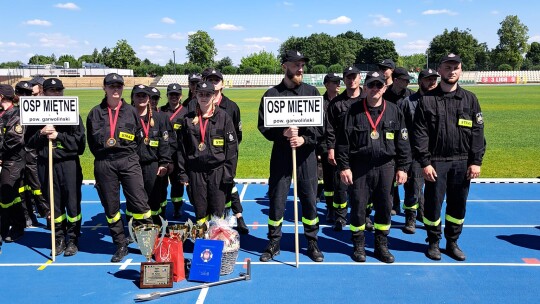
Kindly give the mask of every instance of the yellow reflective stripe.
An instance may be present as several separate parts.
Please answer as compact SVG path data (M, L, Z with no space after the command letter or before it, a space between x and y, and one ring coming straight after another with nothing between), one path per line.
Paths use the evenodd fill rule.
M54 219L55 224L56 223L60 223L64 221L65 219L66 221L66 214L62 214L62 215Z
M237 193L238 191L237 187L235 185L232 189L231 193Z
M276 221L272 220L269 217L268 221L268 225L272 226L277 227L281 225L282 225L283 220L283 216L282 218Z
M18 188L20 189L18 190L19 194L22 193L24 193L26 189L26 188L27 187L23 186Z
M169 201L165 200L160 204L162 208L163 207L167 207L166 206L168 202Z
M208 221L209 217L210 216L207 216L201 219L197 220L197 225L199 225L199 226L204 224L204 223Z
M351 224L349 225L351 232L364 231L365 229L365 224L364 224L361 226L355 226Z
M339 209L343 209L347 208L347 204L348 204L346 200L344 203L340 204L334 202L333 205L334 208Z
M133 213L128 210L127 211L126 209L125 214L129 216L133 216Z
M171 197L171 200L174 204L175 202L179 202L183 201L183 197Z
M35 195L42 195L42 191L39 189L35 190L32 190L32 194Z
M6 209L16 204L21 202L21 198L20 197L16 197L12 202L5 204L4 204L0 202L0 207L4 209Z
M391 224L380 224L374 223L374 229L378 230L385 231L389 230L391 226Z
M161 214L162 210L160 207L159 209L154 211L155 210L151 210L151 215L153 215L153 216Z
M73 223L81 220L82 218L82 214L79 213L78 215L74 217L70 217L69 215L66 215L68 222Z
M120 220L121 219L121 215L120 212L116 212L118 213L112 218L110 218L106 216L107 222L110 224L114 223ZM127 212L126 213L127 215Z
M324 191L323 194L325 197L330 197L334 195L334 191Z
M225 208L231 208L232 204L232 201L228 201L225 205Z
M426 225L431 226L436 226L440 225L441 221L440 217L438 220L437 220L433 222L428 220L424 215L423 219L423 223Z
M369 203L366 205L366 209L370 209L373 208L373 203L371 203L373 202Z
M319 221L318 217L314 218L316 219L310 220L304 217L302 217L302 222L307 225L315 225L319 223Z
M405 205L403 205L403 209L408 210L412 210L414 211L418 209L419 205L417 202L416 204L412 205L414 206L408 207Z
M136 220L140 220L150 218L152 214L150 209L147 212L143 213L132 213L133 218Z
M320 179L319 178L318 183L319 185L323 185L324 184L324 180Z
M462 225L464 223L464 219L458 219L451 216L447 214L446 213L445 220L458 225Z

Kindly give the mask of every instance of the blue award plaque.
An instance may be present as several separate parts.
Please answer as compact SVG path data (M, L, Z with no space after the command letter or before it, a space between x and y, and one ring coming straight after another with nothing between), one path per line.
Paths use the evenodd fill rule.
M219 281L222 253L224 245L224 241L220 240L216 240L196 239L194 247L193 254L189 276L189 281L206 282L215 282Z

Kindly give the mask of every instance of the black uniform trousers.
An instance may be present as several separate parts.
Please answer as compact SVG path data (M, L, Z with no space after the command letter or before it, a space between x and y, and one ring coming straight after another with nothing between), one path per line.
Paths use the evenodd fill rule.
M417 211L422 215L424 208L424 196L423 191L424 183L424 179L421 166L417 161L413 160L410 168L408 172L408 178L404 186L404 210Z
M25 190L24 198L28 211L32 212L31 206L33 201L40 216L45 217L49 213L50 209L49 205L42 192L41 183L38 176L37 154L35 150L26 150L26 155L25 159L26 161L24 172Z
M0 173L0 232L2 237L5 237L9 230L9 226L18 231L23 231L25 227L25 219L20 197L19 190L23 182L23 178L24 162L8 161L4 161L2 165L2 169Z
M171 188L170 197L173 205L181 205L183 202L184 188L184 184L180 182L179 173L178 162L178 158L176 153L172 153L173 172L169 174L169 181Z
M348 221L346 219L348 207L348 186L344 184L341 180L338 170L335 170L333 184L334 182L334 189L333 206L335 214L335 221L339 220L345 223Z
M83 177L82 170L78 157L71 159L53 160L53 189L55 218L51 220L55 223L55 237L59 239L67 237L68 240L72 240L76 242L80 236L82 219L81 210L81 201L82 197L81 190ZM50 198L49 189L49 171L48 160L39 158L38 161L38 169L40 181L43 186L43 191L46 197Z
M322 169L323 192L326 202L328 208L333 208L334 184L334 176L336 171L335 167L331 165L328 161L328 152L323 152L320 156L320 161Z
M281 229L285 211L285 207L288 194L291 187L292 171L292 157L289 155L281 155L280 159L270 159L270 166L269 189L268 194L270 199L269 210L268 239L273 239L280 240L282 233ZM304 235L309 240L317 240L317 235L319 228L319 224L316 206L317 176L316 156L314 151L303 159L297 158L297 187L298 197L301 204L302 214L302 220L304 228Z
M446 206L445 227L444 232L446 240L457 241L462 231L466 210L466 202L470 186L470 181L467 177L467 171L468 167L467 160L453 160L449 161L432 161L431 163L437 173L437 177L435 182L425 182L425 189L424 193L425 201L423 222L427 231L428 242L435 242L441 239L441 213L443 201L446 193Z
M144 188L141 168L138 156L135 154L128 157L124 157L116 159L96 159L94 162L94 173L96 180L96 188L106 215L110 231L114 244L119 245L126 244L123 224L120 212L120 183L122 186L123 192L126 199L126 211L132 214L134 221L133 226L152 223L150 207L148 205L148 198Z
M159 167L158 162L142 162L141 167L144 184L144 188L148 198L148 204L150 208L152 216L153 223L161 226L161 221L160 216L164 216L163 214L162 205L164 197L163 196L163 192L164 184L166 187L167 181L167 177L165 176L161 177L157 175L158 167Z
M230 191L229 190L227 196L226 200L226 204L225 207L227 208L231 208L233 216L234 215L243 212L243 208L241 204L240 198L237 187L234 185L237 183L233 183Z
M393 181L395 176L395 164L393 160L380 164L351 159L351 169L353 177L353 185L350 186L350 204L351 208L350 221L350 227L352 234L353 240L363 234L365 229L366 217L366 206L370 200L375 211L374 220L374 227L377 233L388 235L390 230L391 220Z
M206 172L188 171L189 184L187 188L188 194L195 211L195 213L197 224L202 224L210 219L211 216L222 217L224 213L226 197L231 190L231 184L225 184L222 182L224 171L223 165L219 167Z

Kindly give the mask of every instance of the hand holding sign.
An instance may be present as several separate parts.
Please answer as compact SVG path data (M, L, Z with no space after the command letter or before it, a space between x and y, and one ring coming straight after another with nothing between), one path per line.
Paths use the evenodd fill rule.
M289 127L283 131L283 135L288 138L297 137L298 135L298 127Z

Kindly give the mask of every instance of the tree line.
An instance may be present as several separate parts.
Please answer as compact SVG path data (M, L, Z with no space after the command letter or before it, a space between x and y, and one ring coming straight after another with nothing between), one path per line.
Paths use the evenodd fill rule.
M464 70L540 70L540 43L536 42L528 43L528 27L522 23L516 15L509 15L501 22L498 30L499 44L490 50L485 42L479 42L473 35L470 29L461 30L457 27L451 30L446 29L432 39L426 52L401 57L397 52L393 41L379 37L365 38L360 32L350 31L334 36L323 33L316 33L306 37L290 37L280 45L277 54L289 49L297 49L310 58L307 68L307 73L315 73L342 72L343 68L354 64L364 70L374 69L376 64L384 59L393 59L397 64L411 71L418 71L427 67L436 68L439 59L451 52L461 55ZM218 53L214 41L207 32L201 30L189 36L186 48L188 59L186 63L177 64L171 60L163 66L153 63L147 59L142 60L137 57L136 53L126 40L119 40L114 48L105 47L100 51L94 49L93 54L76 57L69 55L56 56L35 55L29 59L29 64L51 64L69 62L71 68L80 68L84 62L91 63L100 63L112 68L133 69L135 76L155 76L167 74L185 74L202 71L205 67L211 66L221 69L224 74L272 74L281 73L279 56L267 51L262 51L243 57L239 65L235 67L230 57L225 57L217 61L213 60ZM20 66L22 61L0 63L0 68L15 68Z

